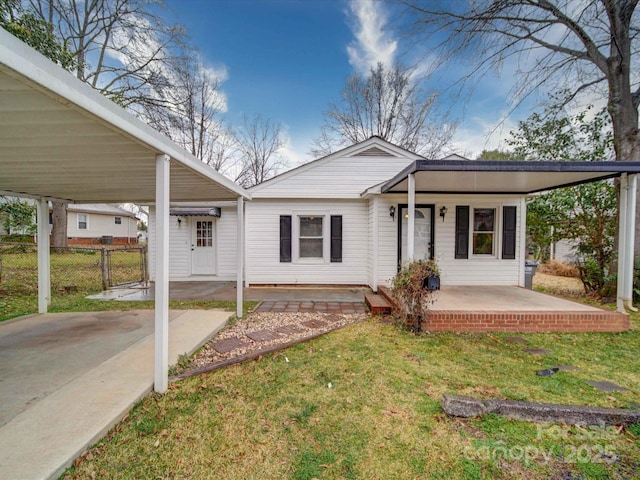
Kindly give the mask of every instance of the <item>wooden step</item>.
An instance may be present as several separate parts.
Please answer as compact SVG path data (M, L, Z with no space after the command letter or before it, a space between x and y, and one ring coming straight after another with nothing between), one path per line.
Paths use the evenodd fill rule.
M395 300L393 296L389 287L383 285L379 285L378 288L378 294L384 297L391 306L395 305Z
M374 293L370 293L365 295L365 302L369 307L372 313L377 314L387 314L391 312L391 304L382 296Z

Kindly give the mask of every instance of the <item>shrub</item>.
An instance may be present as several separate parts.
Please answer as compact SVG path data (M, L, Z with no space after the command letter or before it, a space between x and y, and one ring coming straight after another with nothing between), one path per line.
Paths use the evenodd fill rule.
M569 277L574 277L576 278L580 276L578 268L575 264L571 264L565 263L555 260L550 260L549 262L545 263L539 265L538 270L541 273L558 276Z
M434 260L418 260L403 265L397 275L393 278L391 291L396 301L398 313L403 325L411 328L418 333L421 329L422 320L426 317L429 307L435 300L436 292L423 288L423 280L432 274L439 275L439 270Z

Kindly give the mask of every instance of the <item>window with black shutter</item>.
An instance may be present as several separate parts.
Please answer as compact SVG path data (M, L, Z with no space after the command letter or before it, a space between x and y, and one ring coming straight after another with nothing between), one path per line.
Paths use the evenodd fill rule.
M503 226L502 249L502 259L516 259L516 210L517 212L516 206L503 206Z
M455 240L455 259L468 259L469 251L469 206L456 206L456 217Z
M292 261L292 217L289 215L281 215L280 218L280 262L284 263L288 263Z
M331 218L331 247L330 258L331 262L342 262L342 216L332 215Z

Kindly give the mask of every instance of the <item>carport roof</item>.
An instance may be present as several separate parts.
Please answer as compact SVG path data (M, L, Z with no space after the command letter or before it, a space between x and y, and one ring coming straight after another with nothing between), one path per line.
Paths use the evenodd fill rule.
M546 162L500 161L442 160L416 160L401 172L380 186L380 193L408 193L408 174L415 174L415 193L467 193L526 194L605 179L618 177L624 173L635 174L640 173L640 162Z
M250 198L249 193L109 100L5 31L0 28L0 193L42 197L80 203L117 203L128 202L151 203L155 201L156 187L156 156L166 154L171 158L170 177L170 201L211 201L234 200L240 197Z

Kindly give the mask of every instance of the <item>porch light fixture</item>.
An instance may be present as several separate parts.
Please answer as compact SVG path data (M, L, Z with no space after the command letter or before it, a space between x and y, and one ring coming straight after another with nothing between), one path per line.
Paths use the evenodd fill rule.
M182 221L181 217L178 217L177 219L177 223L178 227L180 227L182 222Z
M444 222L446 214L448 211L447 207L446 206L442 206L439 211L439 215L442 217L443 221Z
M395 205L394 207L393 205L389 207L389 214L392 219L393 220L395 216L395 211L396 213Z

